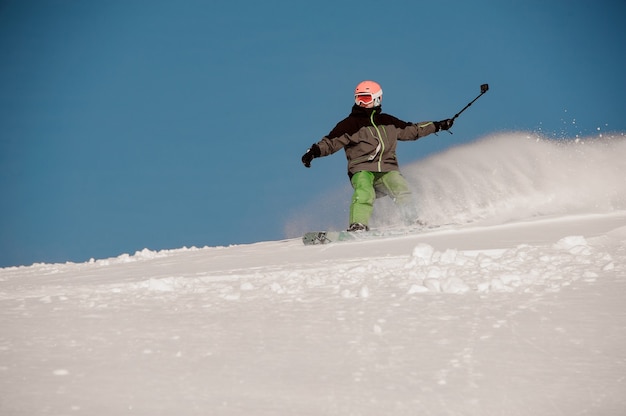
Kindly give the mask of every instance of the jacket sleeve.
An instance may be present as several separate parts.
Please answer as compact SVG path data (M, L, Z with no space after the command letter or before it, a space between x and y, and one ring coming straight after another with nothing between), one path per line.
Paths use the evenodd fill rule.
M340 150L351 143L351 134L358 128L347 118L338 123L332 130L317 143L320 149L322 157L330 155Z
M325 136L317 143L320 149L321 157L330 155L340 150L350 143L349 135L345 134L340 136L329 138L331 137Z
M415 140L428 135L436 132L437 130L434 122L430 121L424 121L426 122L412 123L406 127L400 130L398 136L398 140L406 141Z

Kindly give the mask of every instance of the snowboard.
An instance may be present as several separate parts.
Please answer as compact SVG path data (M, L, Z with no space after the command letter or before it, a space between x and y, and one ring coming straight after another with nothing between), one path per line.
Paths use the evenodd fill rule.
M302 240L305 245L314 245L325 244L348 241L359 241L385 237L399 236L407 234L411 232L407 230L371 230L369 231L350 232L346 231L320 231L306 232L303 236Z
M302 238L304 245L311 245L326 244L334 242L343 241L353 240L355 239L353 235L355 233L350 233L346 231L316 231L312 232L306 232Z
M423 224L405 227L395 227L354 232L342 231L318 231L306 232L302 238L304 245L316 245L350 241L363 241L387 237L394 237L405 236L418 233L449 228L459 226L459 223L448 223L444 224Z

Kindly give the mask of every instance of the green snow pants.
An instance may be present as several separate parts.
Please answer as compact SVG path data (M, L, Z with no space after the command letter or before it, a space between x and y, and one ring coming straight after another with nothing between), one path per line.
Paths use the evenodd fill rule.
M412 202L412 193L407 182L399 171L381 172L360 171L354 174L351 179L351 183L354 190L351 202L350 211L350 224L357 223L368 225L373 209L374 201L378 195L389 195L400 209L405 222L409 223L416 220L417 218Z

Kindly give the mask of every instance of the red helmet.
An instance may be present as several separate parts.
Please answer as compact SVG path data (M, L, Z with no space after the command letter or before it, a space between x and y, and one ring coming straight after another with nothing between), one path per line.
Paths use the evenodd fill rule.
M381 105L383 91L379 84L373 81L367 80L359 83L355 89L355 102L358 106L369 108Z

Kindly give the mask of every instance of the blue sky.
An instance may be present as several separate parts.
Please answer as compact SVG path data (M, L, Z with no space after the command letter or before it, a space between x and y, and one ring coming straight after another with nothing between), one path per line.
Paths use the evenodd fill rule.
M354 85L365 78L379 81L384 91L383 110L408 121L438 120L452 116L479 93L480 84L489 83L491 90L456 121L453 135L442 134L399 146L400 164L500 131L525 130L557 138L625 130L626 58L624 50L626 7L619 1L574 2L564 1L325 1L210 1L112 0L107 2L2 0L0 8L0 267L45 262L81 261L109 257L138 250L238 244L284 238L284 222L333 190L347 185L344 154L314 161L311 169L302 168L300 155L350 112Z

